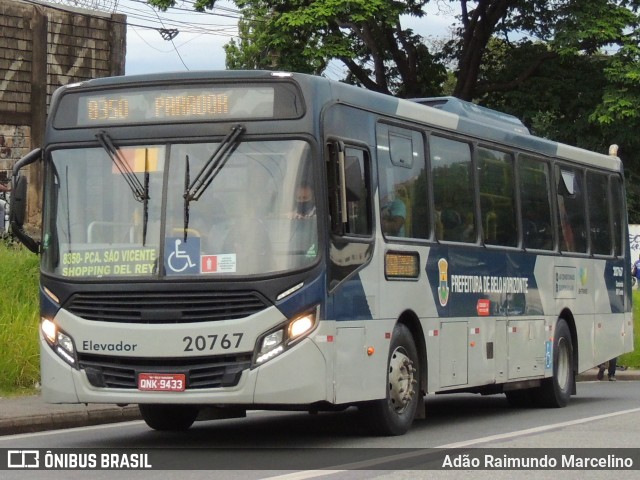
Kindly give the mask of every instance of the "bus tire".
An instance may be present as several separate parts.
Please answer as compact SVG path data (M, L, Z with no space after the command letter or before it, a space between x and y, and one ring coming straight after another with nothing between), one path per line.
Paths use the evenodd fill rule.
M551 408L561 408L566 406L570 399L573 387L574 375L574 364L573 347L570 330L565 320L559 319L557 324L553 342L553 373L552 377L544 379L539 387L533 390L532 393L535 401L539 406Z
M360 406L366 425L374 434L389 436L401 435L407 432L411 426L415 416L418 404L421 398L418 382L420 376L419 367L419 359L415 342L408 328L402 324L396 324L392 335L387 364L387 385L385 398L367 403Z
M139 404L139 409L143 419L148 426L153 429L159 431L183 431L188 429L194 423L199 412L198 407L187 405L171 405L149 404Z

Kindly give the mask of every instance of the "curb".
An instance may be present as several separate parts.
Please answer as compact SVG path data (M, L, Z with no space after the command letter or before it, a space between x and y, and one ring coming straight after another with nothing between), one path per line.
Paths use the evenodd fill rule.
M139 410L137 406L117 407L111 407L92 410L87 409L78 411L47 413L20 417L0 419L0 436L27 433L32 433L44 431L122 422L142 419Z
M626 369L624 370L618 369L615 376L617 381L636 381L640 380L640 370L632 369ZM594 368L580 374L576 378L576 382L593 381L598 381L607 382L607 377L605 372L605 377L602 381L597 379L598 368Z

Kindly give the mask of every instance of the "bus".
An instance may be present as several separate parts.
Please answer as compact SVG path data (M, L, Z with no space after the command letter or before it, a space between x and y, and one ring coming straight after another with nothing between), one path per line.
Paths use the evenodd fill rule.
M633 348L630 269L623 168L618 156L591 152L534 136L514 117L451 98L399 99L316 76L272 71L223 71L156 74L97 79L61 87L52 95L44 144L17 162L13 171L12 232L41 257L40 295L41 305L40 341L42 394L49 403L138 404L145 423L155 430L186 430L197 420L238 417L253 409L324 411L357 407L368 428L380 435L401 435L426 414L426 395L451 393L504 394L512 406L564 407L576 392L576 375ZM43 168L42 232L38 240L25 229L26 176L19 170L37 161Z

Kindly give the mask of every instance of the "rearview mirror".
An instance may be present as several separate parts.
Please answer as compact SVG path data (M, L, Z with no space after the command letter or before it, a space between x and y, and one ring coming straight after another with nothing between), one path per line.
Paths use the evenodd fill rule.
M41 158L41 149L35 149L28 154L16 163L13 168L12 179L12 186L10 200L10 232L33 253L39 253L40 243L35 240L24 231L24 224L26 215L27 199L27 190L28 182L25 176L20 173L20 169L36 161Z
M10 223L23 227L25 219L26 211L27 188L28 184L26 177L19 173L18 176L14 176L12 180L12 186L10 200Z

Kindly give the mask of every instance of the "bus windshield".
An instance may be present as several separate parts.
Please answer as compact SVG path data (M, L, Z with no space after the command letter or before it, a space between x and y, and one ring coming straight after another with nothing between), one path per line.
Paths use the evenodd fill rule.
M315 263L319 251L310 144L300 140L236 142L219 158L220 143L181 143L114 147L109 139L102 147L53 150L46 178L47 209L44 217L43 270L53 274L77 278L116 277L153 277L267 274L303 268ZM189 194L189 183L211 167L216 167L196 197Z

